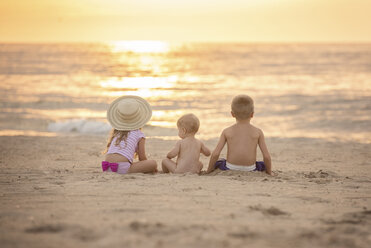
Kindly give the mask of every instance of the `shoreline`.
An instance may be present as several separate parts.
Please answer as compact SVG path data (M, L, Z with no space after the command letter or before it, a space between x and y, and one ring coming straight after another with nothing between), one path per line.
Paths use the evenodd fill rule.
M0 182L2 186L0 192L2 205L0 209L0 241L3 247L150 247L243 247L247 243L253 247L286 247L294 245L298 247L368 247L371 237L371 199L370 144L329 142L318 139L296 138L267 138L267 143L272 156L274 177L258 172L215 171L207 175L173 174L131 174L101 173L100 163L105 143L105 137L84 135L62 136L51 137L0 136L1 169ZM167 141L148 137L146 148L149 159L155 159L160 167L161 160L176 141ZM205 141L210 150L214 148L217 139ZM201 156L205 171L208 158Z

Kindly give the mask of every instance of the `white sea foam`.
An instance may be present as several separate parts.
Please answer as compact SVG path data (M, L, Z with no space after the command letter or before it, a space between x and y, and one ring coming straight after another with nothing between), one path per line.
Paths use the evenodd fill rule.
M72 119L69 120L51 123L48 126L48 131L55 133L67 133L88 134L108 134L112 127L108 123L100 121L96 121L83 119ZM177 129L171 128L160 127L158 126L146 125L143 129L147 137L166 139L172 140L177 137Z
M59 132L72 133L93 134L104 134L108 133L111 129L110 125L107 123L82 119L71 119L73 120L69 120L60 122L50 123L48 126L48 131L51 132Z

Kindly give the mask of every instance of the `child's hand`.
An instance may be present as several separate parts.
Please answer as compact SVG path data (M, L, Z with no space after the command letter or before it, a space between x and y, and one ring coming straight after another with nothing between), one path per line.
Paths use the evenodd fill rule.
M178 141L175 145L175 147L167 154L167 158L170 159L175 158L178 154L180 150L180 141Z

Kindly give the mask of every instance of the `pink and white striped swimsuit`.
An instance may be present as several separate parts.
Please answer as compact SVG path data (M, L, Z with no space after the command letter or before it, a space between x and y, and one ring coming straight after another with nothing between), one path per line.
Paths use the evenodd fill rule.
M141 139L145 137L144 133L143 133L138 129L129 132L126 138L126 141L124 138L116 147L116 141L117 137L114 137L108 150L107 154L111 154L116 153L122 155L128 159L130 163L133 163L134 154L138 149L138 144Z

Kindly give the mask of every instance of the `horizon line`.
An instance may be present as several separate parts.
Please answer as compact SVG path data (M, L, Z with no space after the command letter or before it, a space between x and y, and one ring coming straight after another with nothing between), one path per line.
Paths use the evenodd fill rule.
M288 41L269 41L263 40L259 41L245 40L236 41L230 40L212 40L208 41L204 40L191 40L177 41L173 41L162 39L118 39L116 40L108 40L104 41L94 40L88 41L90 40L77 41L79 40L73 41L64 40L57 41L47 40L41 41L43 40L37 41L20 41L0 40L0 44L59 44L64 43L77 44L82 43L99 44L105 44L117 42L128 41L156 41L165 42L171 44L194 43L213 43L217 44L219 43L240 44L249 44L247 43L254 44L370 44L371 40L361 40L357 41L351 40L347 41L345 40L341 41L337 40L317 40L309 41L302 40L292 41L286 40Z

